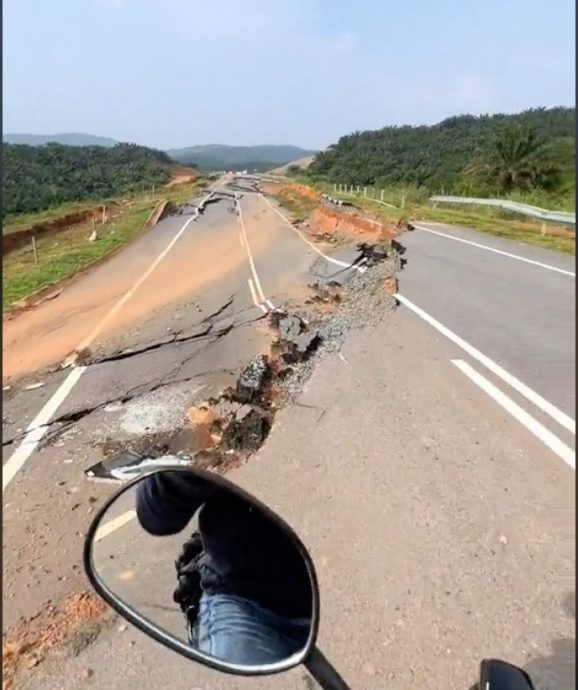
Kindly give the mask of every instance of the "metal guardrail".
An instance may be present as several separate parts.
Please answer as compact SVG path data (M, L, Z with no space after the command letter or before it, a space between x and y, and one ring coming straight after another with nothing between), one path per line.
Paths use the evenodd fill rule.
M474 198L457 196L451 196L435 195L429 198L432 203L446 203L474 205L481 205L497 207L509 211L537 218L545 223L549 223L575 226L575 213L571 213L558 211L553 211L518 202L495 199Z

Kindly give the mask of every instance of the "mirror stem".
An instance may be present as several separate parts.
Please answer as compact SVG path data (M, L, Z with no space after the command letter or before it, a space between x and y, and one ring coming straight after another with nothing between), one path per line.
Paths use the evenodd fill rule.
M306 659L303 663L309 672L318 683L324 690L352 690L317 647L313 647Z

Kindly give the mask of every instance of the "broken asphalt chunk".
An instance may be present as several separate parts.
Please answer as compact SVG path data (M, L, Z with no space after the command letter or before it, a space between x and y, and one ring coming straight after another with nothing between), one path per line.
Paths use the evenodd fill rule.
M235 393L236 400L242 403L253 403L259 400L265 386L269 381L271 373L266 355L260 355L252 360L241 373L237 381Z
M222 447L226 450L233 450L249 452L256 451L263 443L267 437L271 427L271 422L270 415L263 410L254 407L250 409L244 414L240 418L236 415L225 428L222 439ZM238 411L240 412L244 411L244 406Z

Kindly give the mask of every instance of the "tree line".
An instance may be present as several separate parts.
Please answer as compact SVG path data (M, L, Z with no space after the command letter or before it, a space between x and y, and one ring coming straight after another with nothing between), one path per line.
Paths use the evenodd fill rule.
M514 115L462 115L448 118L433 126L390 126L374 131L355 132L340 138L337 143L317 155L307 172L314 179L322 179L342 184L387 186L393 184L414 185L433 193L438 192L478 195L537 189L566 192L575 188L575 109L563 107L533 109Z
M166 183L170 178L167 166L173 161L166 153L133 144L119 144L110 148L99 146L68 146L52 143L41 146L15 145L3 143L3 203L2 211L3 219L20 214L41 211L65 202L105 198L124 194L139 190L146 186Z

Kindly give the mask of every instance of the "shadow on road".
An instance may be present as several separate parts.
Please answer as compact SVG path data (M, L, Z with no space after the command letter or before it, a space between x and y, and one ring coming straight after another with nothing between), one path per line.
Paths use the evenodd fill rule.
M575 636L553 640L551 647L551 652L549 656L539 657L529 662L525 668L534 683L536 690L571 690L576 688L576 641ZM569 592L564 599L562 605L565 613L575 621L576 609L575 592Z

